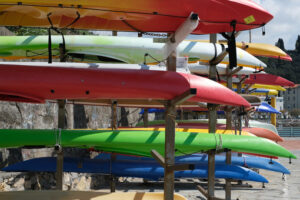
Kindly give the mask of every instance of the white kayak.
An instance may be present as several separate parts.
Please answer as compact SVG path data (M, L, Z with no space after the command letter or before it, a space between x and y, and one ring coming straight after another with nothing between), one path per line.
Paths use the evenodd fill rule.
M166 67L164 66L155 65L133 64L118 64L96 63L85 63L55 62L52 64L50 64L46 62L0 62L0 66L1 64L10 65L35 66L44 67L49 67L53 66L58 67L83 68L112 69L128 69L143 70L147 70L166 71ZM198 75L207 75L209 72L209 65L199 64L194 63L190 64L186 64L188 65L185 67L177 67L176 71L178 72L185 73L190 73ZM247 75L258 72L255 69L247 67L243 67L243 69L238 72L237 75ZM217 65L217 70L220 76L226 75L226 70L227 66L224 64L221 64Z
M145 62L147 64L156 63L159 61L165 61L164 48L165 43L155 43L152 38L123 37L107 36L67 35L69 36L65 36L66 52L69 55L83 60L88 56L87 61L91 56L101 62L110 61L108 62L116 61L128 63L140 64ZM2 36L0 42L0 58L13 60L25 58L47 58L48 46L48 36ZM208 62L220 54L228 46L221 44L215 44L204 42L184 41L180 43L177 49L179 56L188 56L190 61L199 61ZM256 68L263 68L267 66L264 63L244 50L237 48L237 62L239 66L244 66ZM52 43L53 55L59 55L59 46L62 42L62 38L60 35L52 36ZM221 63L228 64L229 60L229 56L227 54Z

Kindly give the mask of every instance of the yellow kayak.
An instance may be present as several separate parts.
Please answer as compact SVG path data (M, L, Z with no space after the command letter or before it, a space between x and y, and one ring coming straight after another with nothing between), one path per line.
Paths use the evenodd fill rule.
M11 200L19 199L26 200L36 200L43 199L48 200L52 199L59 200L76 200L80 199L97 200L154 200L164 200L164 193L160 192L116 192L112 193L102 192L80 191L66 191L48 190L46 191L18 191L0 192L0 199ZM174 193L174 200L188 200L184 196Z
M281 58L287 60L292 61L291 57L286 53L278 47L274 45L261 43L254 43L240 42L236 42L236 46L242 49L243 49L249 53L256 56L262 56L266 57ZM226 44L226 42L227 41L221 40L217 42L219 43ZM208 42L207 40L191 40L194 41Z
M278 91L276 90L269 90L265 92L255 92L251 93L251 95L260 96L264 96L268 95L273 96L277 96L278 95Z
M118 130L122 130L139 131L165 131L165 128L156 127L146 128L142 127L144 128L118 128ZM187 132L204 133L209 133L208 130L209 129L204 129L186 128L176 128L176 132ZM218 134L235 135L235 131L233 130L227 130L220 129L216 130L217 135ZM248 132L242 130L241 135L250 136L256 136ZM98 130L112 130L108 128L109 129L95 129Z
M267 89L281 91L285 91L287 90L283 87L278 85L270 85L258 84L254 84L250 87L252 88L261 89ZM237 88L237 84L233 84L232 86L233 88ZM243 83L242 88L244 88L247 86L244 84ZM226 83L222 83L222 85L226 86Z

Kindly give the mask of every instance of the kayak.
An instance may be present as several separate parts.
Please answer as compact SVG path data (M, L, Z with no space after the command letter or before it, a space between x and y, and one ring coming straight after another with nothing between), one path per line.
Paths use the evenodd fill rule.
M285 91L287 90L283 87L278 85L274 85L258 84L252 84L250 90L253 89L267 89L281 91ZM233 84L233 86L232 84L233 88L237 88L237 84ZM242 88L244 88L248 85L242 84ZM228 84L226 83L220 83L225 86Z
M26 200L35 200L42 199L49 200L47 199L66 200L91 199L92 200L118 200L122 199L131 200L164 200L164 192L116 192L110 193L106 192L84 191L69 191L49 190L45 190L37 191L29 190L27 191L18 191L0 192L0 199L11 200L19 199ZM179 194L174 193L174 200L188 200L183 196Z
M254 136L256 136L266 138L276 142L280 141L284 141L283 140L279 135L274 132L264 128L253 127L249 128L242 128L241 134L239 131L231 130L226 130L226 126L224 125L217 125L217 128L216 133L219 134L243 135ZM207 127L208 129L208 124L195 123L187 121L178 121L176 125L177 126L176 131L183 132L194 132L209 133ZM152 125L148 125L152 127L153 128L132 128L128 129L124 128L119 128L119 130L149 130L153 131L155 130L160 131L164 131L164 128L160 128L164 126L164 123L161 124Z
M176 120L177 125L182 124L188 124L189 128L196 127L196 126L201 127L207 127L208 121L208 119L199 119L195 120ZM249 127L257 127L267 129L277 134L278 136L278 132L276 127L272 124L261 122L254 120L249 120ZM163 125L166 122L163 120L155 120L153 121L149 121L148 124L150 127ZM220 129L224 127L225 124L226 126L226 119L217 119L217 128ZM138 127L143 126L143 122L141 122L136 125L136 127Z
M164 155L165 132L161 131L135 131L117 130L113 131L103 130L39 130L3 129L0 132L0 137L6 139L0 140L0 147L4 148L30 146L53 146L59 142L64 147L72 147L93 148L96 150L151 157L150 151L154 149L161 154ZM176 132L175 143L175 154L176 156L206 151L213 149L230 149L239 152L245 152L282 157L297 158L292 153L274 142L267 139L249 136L214 134L208 134L204 133L200 134L193 132Z
M181 127L180 124L178 125L180 128L176 128L175 130L179 132L190 132L205 133L209 133L209 130L206 128L208 127L194 128L193 127L189 128L188 126L181 128ZM123 128L121 127L117 129L120 130L126 130L131 131L129 130L136 131L165 131L165 129L164 127L160 127L144 128L146 127L140 128ZM214 133L218 134L235 135L235 131L233 130L229 130L219 129ZM251 133L246 131L242 131L241 134L242 135L251 136L255 136L255 135ZM96 129L99 130L110 130L108 129ZM83 128L82 130L84 130Z
M181 0L175 1L167 0L163 1L155 0L146 0L138 2L134 0L105 0L101 1L85 0L78 0L75 2L72 0L66 0L62 2L57 0L46 0L42 1L36 0L23 0L21 3L16 0L2 0L0 4L0 25L5 26L49 27L52 25L58 28L70 28L79 29L102 30L131 31L138 32L175 32L180 25L189 17L192 12L198 14L200 19L199 24L193 32L195 34L202 34L226 32L232 32L231 22L236 20L236 31L246 30L256 28L263 26L273 18L273 16L253 1L243 0L236 1L228 0L219 0L215 1L207 0ZM48 17L52 20L50 24Z
M187 66L191 73L193 73L193 74L199 74L199 75L208 75L209 74L209 68L211 67L209 65L204 65L204 64L190 64ZM251 74L257 73L258 71L255 69L254 68L250 68L250 67L244 67L240 71L236 73L236 75L250 75ZM219 64L216 66L216 69L218 73L220 76L226 76L227 75L227 69L228 68L227 65L224 64ZM236 68L233 68L232 70L235 70ZM262 72L259 72L259 73L262 73Z
M81 35L68 35L64 36L65 42L66 54L75 59L75 60L93 62L119 62L133 64L146 64L157 63L158 60L162 62L167 58L164 54L164 47L165 43L155 43L152 38L125 37L105 36ZM22 59L43 59L48 58L48 36L0 36L0 58L11 60ZM225 45L200 42L182 41L177 48L178 56L187 56L192 63L200 60L207 63L222 52L228 46ZM255 57L240 48L237 48L237 65L258 68L263 68L267 66L264 63ZM59 45L64 42L60 35L55 35L51 37L52 45L52 54L59 58ZM229 64L229 57L228 55L223 59L222 63Z
M244 128L241 130L248 132L249 132L259 137L263 137L271 140L277 142L282 142L283 140L284 139L279 136L279 135L274 132L264 128L255 127L252 127L248 128Z
M278 162L274 160L271 160L267 158L258 157L254 156L241 156L241 157L234 154L232 154L231 159L231 165L236 165L249 168L261 169L268 170L285 174L291 174L289 173L291 172ZM193 155L188 155L175 157L175 163L178 164L191 164L200 165L207 164L208 162L208 155L206 154L191 154ZM114 154L104 153L100 153L99 155L95 157L95 159L108 160L110 160L112 155L114 156L113 159L118 161L135 160L142 162L154 160L153 158L144 157L140 157L127 155ZM215 164L218 165L222 165L226 164L226 156L224 155L215 155Z
M44 66L8 64L0 64L0 99L7 101L27 102L34 103L42 103L46 100L71 99L107 99L116 100L120 99L155 100L170 100L193 88L196 88L196 94L187 101L193 102L206 102L218 104L224 104L249 107L250 105L245 99L227 88L209 79L185 73L181 73L166 71L135 70L117 69L96 69L92 67L87 69L64 67L60 67L55 64L48 66Z
M253 84L257 83L260 84L273 85L288 86L293 87L295 84L292 82L286 79L279 76L274 75L265 73L261 74L252 74L246 79L244 83L247 84Z
M118 160L114 161L109 159L106 160L98 159L76 158L64 157L63 170L64 172L93 173L110 174L119 177L130 177L143 178L151 180L158 180L164 178L164 168L155 161L154 160L150 161L128 160ZM56 172L56 157L44 157L42 158L35 158L5 167L2 171L13 172L25 171L26 172ZM230 165L222 164L224 165L215 165L215 178L229 178L239 180L244 180L262 182L266 183L268 182L264 177L249 169L244 168L240 166ZM208 164L203 164L201 165L195 165L193 170L175 171L173 176L176 178L208 178Z
M240 42L236 42L236 46L244 50L253 55L258 56L275 58L290 61L292 61L292 59L288 54L278 47L274 45L270 44L262 43L256 43ZM210 42L207 40L190 40L188 41L203 42ZM227 41L223 40L219 40L218 43L223 44L227 44Z

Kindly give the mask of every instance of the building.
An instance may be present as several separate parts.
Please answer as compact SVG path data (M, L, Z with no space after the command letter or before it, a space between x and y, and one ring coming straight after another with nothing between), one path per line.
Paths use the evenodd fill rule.
M288 88L284 93L283 91L284 105L284 109L288 111L291 111L296 109L300 109L300 86L299 84L292 88Z

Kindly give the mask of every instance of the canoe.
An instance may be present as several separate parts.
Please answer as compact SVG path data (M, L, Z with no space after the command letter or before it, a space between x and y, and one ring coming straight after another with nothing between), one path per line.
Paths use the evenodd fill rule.
M251 74L248 79L246 79L244 83L247 84L262 84L271 85L288 86L293 87L295 84L292 82L282 77L270 74L265 73L263 74Z
M64 168L63 172L92 173L111 174L120 177L130 177L143 178L151 180L158 180L164 178L164 168L155 161L154 160L150 161L128 160L119 160L113 161L109 159L105 160L99 159L75 158L65 157L63 166ZM15 172L21 171L24 172L56 172L56 157L45 157L43 158L35 158L5 167L2 171ZM222 164L224 165L215 165L215 178L229 178L239 180L244 180L262 182L268 182L265 178L253 171L239 166ZM203 164L201 165L195 165L193 170L177 171L174 172L174 178L208 178L208 164Z
M91 68L87 69L63 67L59 67L53 64L51 67L45 66L16 65L0 64L0 100L13 101L36 103L42 103L46 100L71 99L111 99L115 100L122 99L140 99L145 100L149 99L164 100L169 100L174 98L193 88L196 88L196 94L187 101L192 102L206 102L218 104L224 104L249 107L249 103L242 97L225 87L209 79L189 74L166 71L134 70L104 69L97 69Z
M13 200L19 199L26 200L38 200L42 199L46 200L50 200L54 199L59 200L76 200L80 199L101 200L118 200L122 199L127 200L164 200L164 193L160 192L117 192L109 193L105 192L85 191L71 191L47 190L42 191L18 191L0 192L0 199ZM174 200L188 200L183 196L179 194L174 193Z
M263 137L271 140L277 142L282 142L283 140L279 135L274 132L264 128L255 127L251 127L249 128L244 128L241 130L248 132L249 132L259 137Z
M152 63L157 63L157 61L164 61L166 57L163 46L164 48L165 43L155 43L152 38L123 37L105 36L81 35L65 35L66 54L80 61L85 60L89 62L121 62L133 64ZM48 36L0 36L0 58L11 60L28 58L29 59L37 59L48 58ZM196 62L200 60L207 63L217 55L221 54L222 50L228 46L226 45L215 44L199 42L184 41L179 44L177 51L180 56L188 56L190 61ZM240 48L237 48L237 63L241 66L247 66L257 68L263 68L267 66L264 63L255 57ZM52 52L57 58L59 55L59 45L63 43L61 35L54 35L52 38ZM227 55L222 62L228 64L229 60L229 56Z
M100 130L40 130L3 129L0 132L0 137L6 139L0 140L0 147L3 148L30 146L52 146L59 142L64 147L72 147L93 148L96 150L151 157L150 151L154 149L161 154L164 155L165 132L161 131L127 131L118 130L114 131ZM257 137L249 136L214 134L203 134L184 132L176 132L175 143L175 154L176 156L215 149L232 149L233 151L255 153L267 155L292 158L296 158L292 153L274 142L267 139Z
M100 30L112 30L123 31L146 32L175 32L180 25L190 16L191 12L198 14L200 19L199 24L193 32L195 34L202 34L226 32L231 32L232 28L230 24L234 19L236 22L236 31L246 30L263 26L273 18L271 14L252 1L244 0L235 1L227 0L218 1L204 0L199 1L189 0L182 0L174 1L168 0L164 1L154 0L146 0L139 2L132 0L105 0L101 1L85 0L77 0L74 4L74 0L67 0L63 2L56 0L46 0L42 1L36 0L23 0L21 4L18 0L2 0L0 4L0 21L2 26L11 26L50 27L48 16L51 20L53 26L59 28L66 28Z

